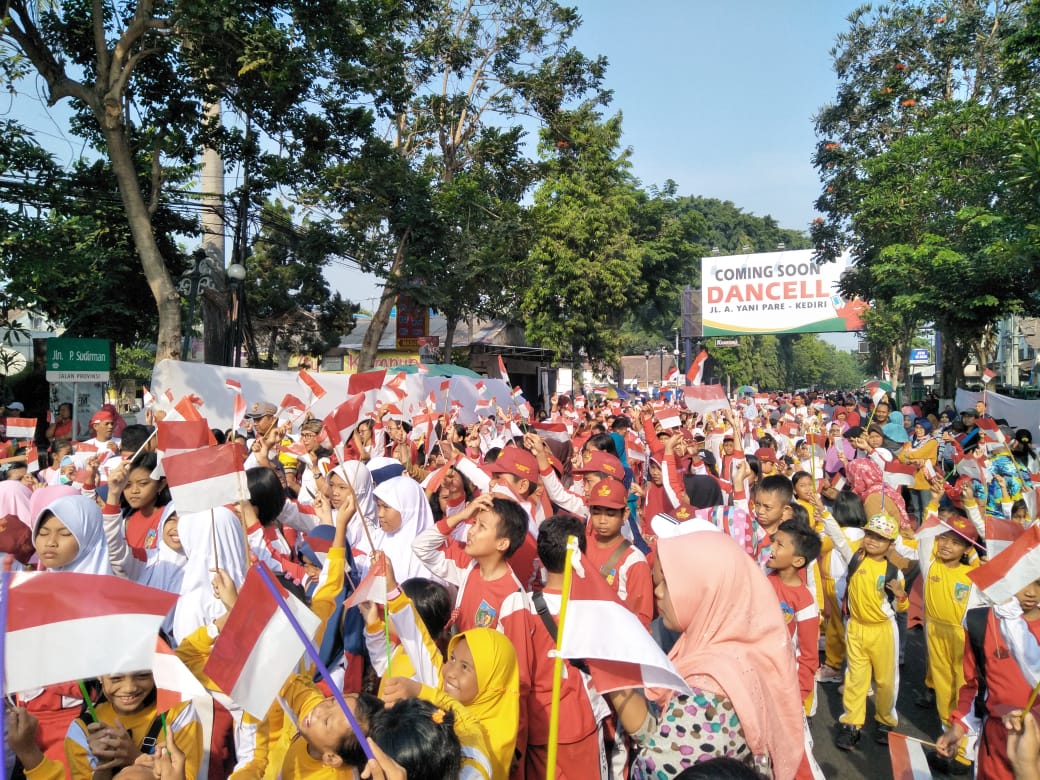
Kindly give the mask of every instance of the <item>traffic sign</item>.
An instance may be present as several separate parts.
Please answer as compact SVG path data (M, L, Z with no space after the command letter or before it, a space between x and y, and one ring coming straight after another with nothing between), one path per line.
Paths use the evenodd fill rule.
M105 339L52 338L47 341L46 379L50 382L108 382L110 377L111 361L111 342Z
M909 362L912 364L931 364L931 351L926 348L916 348L910 350Z

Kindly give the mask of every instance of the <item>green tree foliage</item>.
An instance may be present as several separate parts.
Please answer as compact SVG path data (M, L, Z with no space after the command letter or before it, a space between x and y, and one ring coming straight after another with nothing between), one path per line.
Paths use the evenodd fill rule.
M706 348L717 364L716 375L723 380L728 379L732 387L750 385L762 390L789 390L802 387L814 387L840 389L858 387L865 379L863 370L857 358L851 353L842 351L813 334L799 334L790 337L769 335L742 337L738 347L716 347L710 343Z
M524 292L522 304L528 340L560 351L563 355L575 358L582 350L593 359L613 363L619 354L619 330L633 303L641 300L646 288L642 273L644 252L633 234L633 213L638 201L630 172L629 151L620 149L621 115L604 120L589 106L577 111L558 116L553 130L543 131L539 147L548 173L535 194L534 216L539 230L529 258L531 281Z
M948 3L897 1L882 7L865 6L855 11L832 53L839 84L835 101L821 109L815 120L820 141L814 160L824 185L816 206L827 216L813 225L812 237L823 258L833 258L846 247L857 264L843 282L843 292L870 299L879 313L868 318L868 335L898 379L904 375L903 359L917 324L932 322L946 336L947 394L962 371L967 341L1004 313L1031 309L1035 276L1028 263L1003 251L1008 240L1023 231L1018 215L1005 198L1012 117L1029 105L1037 85L1036 68L1009 68L1003 47L1027 28L1022 2L991 3L976 0Z
M342 299L340 294L331 292L321 270L329 253L335 249L335 237L318 224L295 227L293 220L293 210L277 200L266 204L260 215L260 234L253 246L248 262L252 273L245 281L245 291L254 340L249 361L257 366L276 367L279 353L322 354L339 343L339 338L353 329L357 306Z
M360 368L370 367L399 287L407 286L410 293L445 312L451 330L460 319L493 311L501 315L516 306L515 290L523 285L516 273L530 237L530 227L519 205L538 176L538 170L523 152L521 120L531 118L551 128L558 111L570 102L588 97L597 101L606 60L586 58L570 41L581 20L575 11L552 0L431 0L429 11L409 32L405 60L408 101L392 120L392 149L408 166L413 176L409 194L384 215L370 210L372 221L363 227L363 237L377 239L372 249L358 248L364 263L387 281L384 294L364 339Z
M204 144L219 148L227 162L254 160L251 202L276 183L295 191L304 189L331 159L356 156L359 143L373 134L374 111L394 112L405 92L399 35L424 3L359 0L257 4L238 0L191 0L178 4L163 0L80 0L43 4L14 0L6 4L0 39L5 49L0 65L8 81L41 78L49 103L69 100L74 115L70 130L84 138L110 165L124 220L158 316L156 360L179 355L181 309L161 236L171 234L157 217L168 195L167 182L178 182ZM244 128L222 128L204 119L203 104L222 101L244 119ZM272 138L275 151L262 153L250 133Z

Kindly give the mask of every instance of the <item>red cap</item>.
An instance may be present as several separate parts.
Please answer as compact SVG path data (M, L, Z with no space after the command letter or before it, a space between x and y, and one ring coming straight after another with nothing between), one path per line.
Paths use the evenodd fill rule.
M771 462L777 465L778 459L775 450L772 448L759 448L754 454L759 461Z
M627 504L628 492L620 481L610 478L604 478L594 485L590 493L586 498L586 504L590 507L604 507L614 509L624 508Z
M979 537L977 529L971 521L965 518L955 515L941 521L941 524L945 526L950 530L967 541L973 544L977 542Z
M502 449L497 459L484 467L492 474L503 473L511 474L521 479L529 479L532 483L537 482L539 474L537 459L529 451L513 446L509 446Z
M572 473L579 474L594 472L601 472L615 479L620 480L624 478L624 469L619 459L615 456L601 450L587 450L582 457L582 462L580 466L572 469Z

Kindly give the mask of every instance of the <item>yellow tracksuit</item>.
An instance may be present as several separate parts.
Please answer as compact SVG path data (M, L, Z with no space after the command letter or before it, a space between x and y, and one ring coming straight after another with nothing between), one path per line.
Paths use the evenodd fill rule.
M832 569L836 563L840 567L839 571L844 571L844 566L834 547L833 541L825 535L822 540L820 563L826 609L826 616L824 629L825 641L825 664L831 668L840 670L845 660L845 628L840 599L837 594L835 573ZM858 551L862 540L862 532L854 538L850 537L848 529L842 529L854 554Z
M958 562L953 568L933 558L924 580L925 624L927 652L931 681L935 690L938 713L943 725L948 727L950 714L956 706L960 687L964 684L963 661L965 637L962 621L967 607L971 584L968 573L975 567Z
M885 560L877 561L865 556L848 580L847 587L849 616L846 632L847 666L843 699L844 710L839 722L862 727L865 720L866 701L872 675L876 683L875 716L878 722L893 727L897 725L896 703L899 679L898 658L898 632L894 617L896 613L888 601L884 580L889 566ZM906 611L908 600L896 601L897 611ZM904 577L897 571L897 577L901 583Z

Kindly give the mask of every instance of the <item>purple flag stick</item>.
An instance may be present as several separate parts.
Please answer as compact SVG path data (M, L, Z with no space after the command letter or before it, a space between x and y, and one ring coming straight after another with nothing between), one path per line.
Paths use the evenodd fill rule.
M11 556L5 555L3 559L2 568L0 572L0 697L6 693L5 667L6 663L6 640L9 594L12 563ZM6 766L6 711L0 718L0 767Z
M276 584L265 566L258 566L257 568L266 586L289 621L291 626L303 643L308 655L314 663L323 679L330 682L329 686L335 699L345 714L358 741L366 756L370 760L376 759L365 735L345 700L339 686L335 685L326 666L323 662L318 651L290 609ZM0 657L2 657L3 645L0 641ZM6 575L3 582L6 590ZM6 610L5 606L0 608Z

